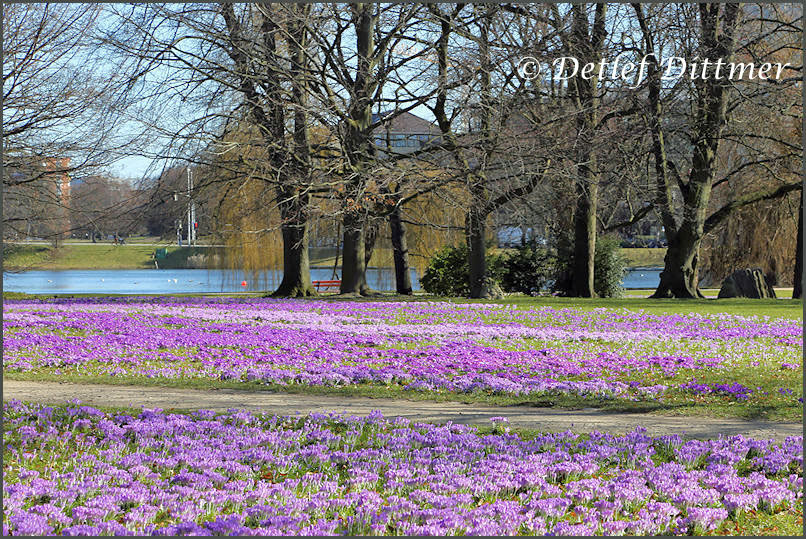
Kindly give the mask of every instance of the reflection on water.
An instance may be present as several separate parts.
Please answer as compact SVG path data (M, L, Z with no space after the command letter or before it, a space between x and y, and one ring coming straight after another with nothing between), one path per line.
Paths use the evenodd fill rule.
M31 271L20 273L3 273L3 287L4 291L23 292L32 294L69 293L150 294L228 292L273 290L279 285L282 275L281 271L246 272L238 270L175 269L171 270L89 270ZM629 271L623 282L624 287L630 289L652 289L658 286L660 268L639 268ZM395 289L394 272L392 268L369 268L367 272L367 283L375 290L387 291ZM339 274L334 277L332 268L312 268L312 280L328 280L341 278ZM411 269L412 289L419 290L419 280L416 270Z

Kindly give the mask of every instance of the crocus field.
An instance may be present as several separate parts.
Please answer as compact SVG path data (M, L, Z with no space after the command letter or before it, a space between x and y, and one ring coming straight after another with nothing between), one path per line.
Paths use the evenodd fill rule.
M499 398L522 402L569 398L589 405L645 403L658 407L721 406L722 413L758 410L772 411L777 419L799 419L802 413L803 335L802 320L724 315L657 315L640 311L596 309L517 308L511 305L434 302L342 302L209 298L110 298L4 302L4 375L17 378L147 382L179 382L240 383L289 390L374 390L373 396L461 396L464 400Z
M557 433L525 437L508 432L504 418L496 418L494 430L483 433L470 426L417 424L401 418L388 421L375 412L366 418L317 414L302 417L260 416L236 410L223 414L200 410L186 415L146 409L139 413L108 413L77 403L55 408L10 401L4 406L3 535L332 535L435 535L472 534L639 535L731 532L743 515L797 515L802 493L802 436L776 443L737 436L709 441L684 441L676 436L649 438L640 429L626 435Z
M236 411L99 410L76 402L58 407L9 400L4 404L3 535L569 535L742 534L751 523L780 522L790 531L802 525L802 436L779 442L738 437L688 441L674 435L652 438L640 429L623 436L597 432L540 434L511 430L503 416L484 427L421 424L374 414L364 418L333 414L281 417ZM779 419L802 416L802 321L725 315L659 315L638 311L602 309L517 308L511 305L422 302L291 301L237 298L127 298L4 301L4 377L27 379L240 387L293 391L370 392L373 396L443 398L502 403L559 401L592 405L687 407L692 412L774 410Z

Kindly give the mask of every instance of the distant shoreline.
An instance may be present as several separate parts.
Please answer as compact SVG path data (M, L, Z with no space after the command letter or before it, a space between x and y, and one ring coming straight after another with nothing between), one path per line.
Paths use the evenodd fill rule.
M127 241L123 246L105 242L67 241L57 248L46 242L3 242L3 271L45 270L49 271L105 269L155 269L155 255L157 249L166 249L166 258L156 258L159 269L208 268L204 258L221 250L222 246L181 246L156 242ZM662 268L666 248L624 248L620 251L628 258L628 269L634 270L643 269L650 270ZM333 268L336 258L336 248L320 248L310 249L311 268ZM391 248L377 248L373 256L373 268L385 269L394 267Z

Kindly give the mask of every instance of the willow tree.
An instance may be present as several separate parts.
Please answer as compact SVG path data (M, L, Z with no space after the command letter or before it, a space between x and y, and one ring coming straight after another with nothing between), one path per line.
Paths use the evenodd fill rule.
M273 201L275 195L270 185L256 177L244 177L239 174L237 180L219 184L212 219L215 243L221 246L213 251L212 259L208 256L207 267L237 268L242 270L255 285L270 287L276 285L275 270L283 264L283 243L279 225L281 220L280 213ZM220 179L229 174L221 167L211 167L211 171ZM214 185L208 184L208 189Z
M205 156L201 159L205 164L193 172L199 186L193 198L207 198L210 209L210 225L214 243L223 247L214 250L215 256L208 260L208 267L239 269L249 274L252 281L264 283L266 288L275 288L278 283L275 277L277 269L282 268L284 260L284 244L281 230L282 216L276 198L275 186L264 178L271 175L268 150L263 143L259 128L249 121L248 115L244 114L242 121L232 121L228 129L209 147Z

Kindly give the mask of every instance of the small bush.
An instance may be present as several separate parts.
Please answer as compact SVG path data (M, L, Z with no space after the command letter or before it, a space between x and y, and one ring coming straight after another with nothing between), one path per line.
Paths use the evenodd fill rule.
M538 295L542 289L546 287L554 272L555 258L544 248L531 244L519 248L513 253L505 257L503 264L501 283L503 290L507 292L517 292L533 296Z
M420 280L420 284L426 292L437 295L448 296L463 296L469 294L469 279L468 250L466 246L461 245L457 247L445 247L433 257Z
M422 288L428 293L442 296L461 297L468 296L470 292L469 275L468 248L464 243L458 246L449 246L444 248L431 259L420 281ZM504 256L488 254L486 258L487 266L487 276L495 282L501 283Z
M594 262L594 289L600 297L622 297L624 290L622 283L626 273L626 266L629 260L620 252L620 239L614 235L597 237Z

